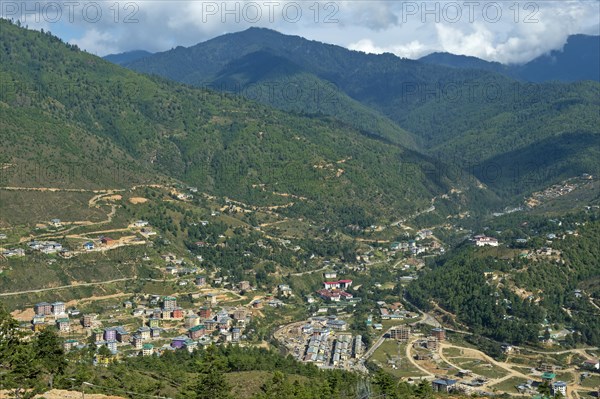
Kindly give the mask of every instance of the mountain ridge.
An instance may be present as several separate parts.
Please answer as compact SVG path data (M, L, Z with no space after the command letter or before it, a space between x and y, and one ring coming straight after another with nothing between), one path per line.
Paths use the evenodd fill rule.
M571 35L561 49L552 50L523 64L504 64L484 60L476 57L461 55L457 55L445 52L436 52L420 58L419 61L430 64L448 66L458 68L479 69L497 72L516 79L537 83L549 81L573 82L583 80L600 81L600 36L586 35Z
M135 175L137 170L144 170L144 178L176 179L210 194L234 198L260 206L287 205L280 212L334 223L368 225L378 218L395 217L428 206L432 198L458 187L468 190L469 183L453 181L444 176L427 176L424 171L433 166L427 157L397 144L391 145L330 117L311 117L292 115L238 97L190 87L161 78L141 75L79 50L50 35L24 29L0 20L2 24L0 82L4 88L15 88L3 91L0 103L4 116L2 124L11 127L8 143L0 153L3 164L15 164L17 169L31 164L32 158L46 166L51 160L45 142L35 141L43 121L54 121L53 132L74 131L73 136L59 142L62 147L71 149L78 165L98 165L99 169L109 171L116 162ZM107 182L101 180L110 173L84 175L87 181L74 183L97 187ZM99 149L87 152L79 146L84 135L98 141ZM5 179L7 185L14 183L15 176L8 174ZM31 185L32 179L26 176L18 183ZM406 176L406 167L410 167L411 177ZM43 69L44 74L29 73ZM133 163L130 168L124 159ZM54 162L62 165L60 158Z
M335 87L345 113L334 107L321 106L318 111L361 129L370 124L374 126L371 132L405 145L409 144L405 137L412 137L418 151L435 157L444 163L455 163L455 168L482 170L494 159L502 159L502 153L522 154L511 162L522 171L538 161L524 156L535 153L525 148L555 136L577 134L595 144L593 136L585 133L598 134L598 82L590 82L533 84L517 80L496 71L457 68L401 59L391 54L372 55L349 50L342 47L282 34L268 29L253 28L245 31L224 35L188 48L181 47L125 65L142 73L158 74L166 78L201 87L214 85L213 89L226 91L222 87L232 84L237 87L237 93L248 96L247 89L288 83L307 91L311 84ZM555 169L551 163L541 162L547 170L539 171L553 181L582 169L582 164L593 166L587 173L598 174L597 165L588 161L590 154L586 152ZM509 190L502 179L492 181L481 173L478 178L487 180L491 189L514 200L527 193L527 185L516 181ZM253 98L263 103L296 112L314 113L314 104L306 102L295 103L293 109L284 101ZM571 141L559 139L551 152L561 152L560 146ZM407 134L382 129L392 123ZM375 120L373 112L386 118L377 125L367 122ZM275 75L267 72L279 68ZM480 62L470 58L468 62ZM523 176L532 172L525 170Z

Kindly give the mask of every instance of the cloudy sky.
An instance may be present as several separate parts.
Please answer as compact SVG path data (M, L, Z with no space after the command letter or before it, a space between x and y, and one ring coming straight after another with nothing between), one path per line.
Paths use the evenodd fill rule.
M0 14L6 18L19 19L31 28L49 30L63 39L97 55L101 55L139 49L155 52L167 50L179 45L189 46L225 33L243 30L253 26L265 27L315 40L337 44L351 49L374 53L390 52L402 57L415 59L434 51L443 51L474 56L504 63L522 63L554 49L561 49L569 35L580 33L600 35L600 0L552 1L384 1L380 0L358 1L294 1L266 0L208 1L120 0L88 1L72 0L42 1L24 0L18 1L2 0Z

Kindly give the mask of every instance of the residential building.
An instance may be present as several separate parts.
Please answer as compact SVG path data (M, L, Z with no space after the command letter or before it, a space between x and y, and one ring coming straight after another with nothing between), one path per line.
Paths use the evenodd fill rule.
M137 331L137 335L138 335L144 340L149 340L151 337L151 332L150 328L143 326L144 327L140 327Z
M333 319L335 320L330 320L326 323L327 327L333 330L341 331L345 331L347 328L347 324L345 321L341 320Z
M199 310L199 315L201 319L209 319L211 316L211 308L207 307L201 307Z
M92 331L93 339L94 337L94 342L99 342L104 340L104 331L101 329L97 328Z
M336 279L337 277L337 273L334 271L326 271L324 274L324 278L330 280Z
M440 341L444 341L445 339L445 330L442 328L436 328L432 329L432 336L436 338L436 339Z
M140 335L134 335L132 339L132 344L135 349L142 349L143 345L143 341L144 341Z
M249 281L240 281L238 284L238 286L239 290L244 291L246 291L250 289L250 285Z
M556 376L556 374L551 372L544 372L541 377L544 381L552 382Z
M195 285L199 287L206 285L206 277L204 276L196 276L195 279Z
M150 331L151 338L159 338L161 333L161 330L163 329L156 327L152 327L151 326Z
M163 297L163 310L174 310L176 307L177 309L177 301L175 297L168 296L164 296L166 297Z
M390 330L390 338L402 341L406 341L409 339L410 335L410 331L411 331L409 326L398 326L391 329Z
M190 314L190 315L185 316L184 327L189 329L198 325L199 325L200 319L200 317L194 314Z
M189 337L194 340L196 340L200 338L206 334L206 327L203 325L197 325L193 327L191 327L188 331Z
M52 303L52 311L55 316L60 315L62 315L66 313L66 308L64 303L62 302L56 302Z
M278 286L278 290L279 294L285 297L288 297L292 295L292 291L288 284L282 284Z
M426 348L433 351L437 350L439 345L439 341L437 338L430 336L431 337L427 337L426 344Z
M145 356L149 356L153 355L154 351L154 346L151 344L147 343L142 345L142 355Z
M477 247L490 246L496 247L500 244L496 238L484 236L478 236L474 237L476 245Z
M38 321L34 320L32 325L32 329L34 332L38 332L41 331L47 327L47 323L44 321Z
M188 338L187 336L179 336L177 337L172 339L171 346L172 347L176 349L180 349L184 347L185 343Z
M178 307L172 310L172 312L171 317L174 319L182 319L184 316L184 312L182 308Z
M160 327L160 318L151 317L148 321L148 323L149 327L153 328Z
M191 339L187 339L184 344L184 348L188 350L188 352L192 353L197 347L198 345L197 341L195 341Z
M50 315L53 313L52 310L52 305L49 303L45 302L41 302L34 305L34 311L36 315Z
M116 333L116 328L110 327L109 328L105 328L104 331L103 339L106 341L116 341L116 337L117 331Z
M57 328L60 332L69 332L70 330L70 320L67 318L60 318L56 320L56 324Z
M206 293L206 299L211 306L214 305L216 305L217 301L217 295L212 293L208 293L207 295Z
M237 321L245 321L247 317L247 312L245 308L236 308L233 313L233 319Z
M105 342L106 347L112 352L114 353L117 352L117 341L115 340L111 340Z
M67 352L74 348L78 345L78 341L74 339L68 339L63 342L63 348L65 352Z
M597 359L587 359L589 360L584 361L582 367L589 370L596 370L596 371L600 370L600 361Z
M129 332L126 331L124 327L120 326L119 326L115 328L116 334L116 340L121 343L124 343L129 341L130 340L130 336Z
M447 393L452 392L456 387L456 385L457 381L452 379L437 379L432 381L432 387L434 391L434 392L438 392Z
M559 393L564 397L566 397L566 392L567 386L566 382L560 381L556 381L554 382L553 382L551 387L552 389L552 394L555 395Z
M110 237L104 236L105 237L101 237L100 242L104 245L108 246L113 245L115 244L115 240Z

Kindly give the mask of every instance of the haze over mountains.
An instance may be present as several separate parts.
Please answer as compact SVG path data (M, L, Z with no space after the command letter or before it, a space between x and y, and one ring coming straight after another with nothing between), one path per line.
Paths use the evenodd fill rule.
M330 115L392 142L403 144L450 164L458 170L472 173L499 195L510 198L560 178L581 173L595 173L599 166L594 160L599 154L598 83L592 80L567 84L556 82L533 84L514 79L508 67L456 56L432 55L423 62L401 59L391 54L372 55L259 28L252 28L245 31L224 35L188 48L181 47L125 63L128 68L189 84L243 95L251 99L289 111ZM583 60L596 59L598 37L574 36L563 50L533 61L520 69L524 76L545 77L560 76L588 76L594 64ZM328 89L325 96L304 96L295 94L323 92ZM557 66L554 71L546 66L551 60ZM536 72L536 68L549 71L546 75Z
M562 49L557 49L536 58L524 64L516 64L508 65L497 62L487 61L473 56L459 55L446 52L435 52L418 59L419 62L468 69L481 69L501 73L519 80L534 82L557 81L572 82L582 80L591 80L600 81L600 36L578 35L571 35ZM128 52L108 55L103 58L120 65L126 65L156 54L143 50L135 50Z

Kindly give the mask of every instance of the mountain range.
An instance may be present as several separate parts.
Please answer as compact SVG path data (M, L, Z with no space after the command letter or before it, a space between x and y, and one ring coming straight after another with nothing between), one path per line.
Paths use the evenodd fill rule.
M303 116L285 112L236 96L192 87L131 71L80 50L47 33L27 30L2 19L0 45L0 125L5 143L0 150L3 186L112 188L147 183L180 182L197 187L205 193L229 197L259 206L283 205L281 213L344 225L369 225L379 218L407 215L430 206L432 199L453 190L470 193L480 197L489 195L464 178L428 175L427 171L437 167L434 159L399 144L354 127L344 121L323 115ZM458 194L447 204L457 211L470 199ZM47 170L63 171L55 181L48 182Z
M264 29L253 29L223 36L187 49L182 47L133 61L124 68L82 51L47 33L26 30L2 19L0 62L0 126L8 144L0 149L3 185L55 186L101 188L160 182L178 182L197 187L209 194L225 196L259 206L280 206L279 213L340 225L370 225L377 220L403 217L427 209L435 200L435 211L431 216L441 221L448 215L468 211L484 211L522 200L524 195L566 177L587 173L599 174L600 140L600 85L596 82L525 84L495 72L466 70L400 59L392 55L369 55Z
M529 82L545 82L550 81L573 82L584 80L600 81L600 36L571 35L561 50L553 50L524 64L518 65L506 65L496 62L490 62L475 57L442 53L433 53L419 59L419 61L430 64L447 66L466 69L479 69L497 72L516 79Z
M573 82L583 80L589 80L600 81L600 36L578 35L569 36L563 48L551 51L523 64L504 64L497 62L487 61L473 56L459 55L446 52L434 52L418 59L422 63L447 66L456 68L485 70L500 73L513 78L529 82L541 82L552 81ZM135 50L117 54L111 54L103 57L109 61L121 65L127 65L155 54L144 50Z
M256 101L288 111L328 115L385 140L403 145L451 165L460 173L472 174L503 198L516 198L531 190L562 178L582 173L597 173L600 143L598 132L599 83L594 81L530 83L498 72L506 68L489 62L493 67L472 69L485 61L453 62L464 58L447 56L452 62L433 62L445 56L430 56L426 62L401 59L391 54L373 55L260 28L251 28L245 31L224 35L188 48L181 47L128 62L123 65L139 72L156 75L191 85L240 94ZM548 57L563 60L559 64L588 71L588 65L581 67L581 58L594 57L592 48L598 37L577 36L570 39L563 53L554 53ZM543 57L529 64L543 65ZM533 73L534 67L525 67L526 73ZM441 167L435 169L444 173L449 169ZM565 57L577 58L570 61L561 59ZM328 93L319 98L315 93Z

